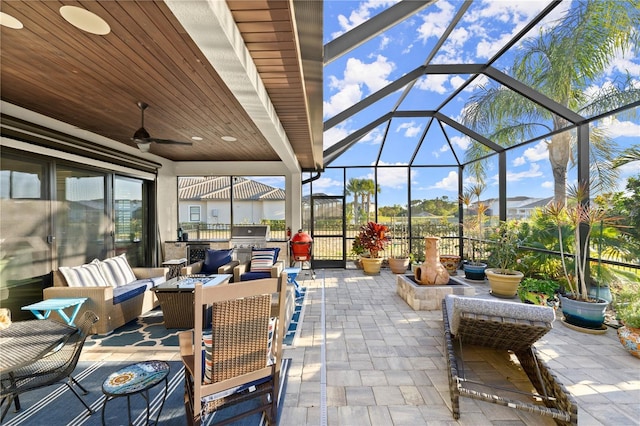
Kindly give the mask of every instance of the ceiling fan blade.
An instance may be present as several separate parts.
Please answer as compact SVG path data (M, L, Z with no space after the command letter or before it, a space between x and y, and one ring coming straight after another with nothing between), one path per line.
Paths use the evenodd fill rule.
M166 139L152 138L148 132L144 127L144 112L149 105L141 101L138 101L137 104L141 112L141 127L136 131L131 139L134 141L143 152L149 152L151 143L178 145L192 146L192 142L185 142Z
M151 138L146 138L146 141L153 142L160 144L185 145L188 146L192 146L192 142L186 142L167 139L162 139L150 137Z

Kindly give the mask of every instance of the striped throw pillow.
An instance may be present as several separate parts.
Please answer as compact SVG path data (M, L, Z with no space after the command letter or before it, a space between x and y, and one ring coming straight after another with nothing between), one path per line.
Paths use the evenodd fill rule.
M100 264L103 275L107 283L115 287L121 286L129 283L137 279L130 266L124 254L115 257L106 259Z
M65 278L68 286L71 287L107 287L109 285L103 276L99 265L99 261L95 260L90 263L76 267L59 267L59 270Z
M252 251L252 256L250 264L250 272L270 272L273 266L274 262L274 252L271 248L267 250L256 250Z

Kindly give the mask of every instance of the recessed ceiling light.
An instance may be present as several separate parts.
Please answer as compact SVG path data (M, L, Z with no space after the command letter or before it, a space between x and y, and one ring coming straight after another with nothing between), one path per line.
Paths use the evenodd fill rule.
M110 28L106 21L94 13L82 8L74 6L62 6L59 10L61 15L67 22L84 31L98 35L105 35L110 33Z
M202 141L203 139L202 137L196 136L192 136L191 139L195 141Z
M23 25L21 21L20 21L16 18L6 13L2 12L0 12L0 25L10 28L15 29L22 29Z
M221 139L228 142L234 142L238 139L232 136L222 136Z

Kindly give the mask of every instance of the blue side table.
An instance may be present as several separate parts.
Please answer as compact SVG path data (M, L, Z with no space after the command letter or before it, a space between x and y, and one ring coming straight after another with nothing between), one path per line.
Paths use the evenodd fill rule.
M52 311L57 312L66 323L71 326L75 326L74 322L82 304L88 299L86 298L53 298L22 307L21 310L30 310L37 319L48 319ZM69 317L65 312L64 309L74 307L74 308Z
M295 289L295 293L296 297L300 297L301 295L300 291L300 287L296 280L297 276L301 271L301 268L297 267L288 267L290 268L285 268L283 271L288 274L287 275L287 283L289 284L293 284Z
M161 405L156 418L155 424L157 426L168 391L168 378L170 367L167 362L154 360L136 363L122 368L108 376L102 385L102 391L106 397L102 409L102 424L105 425L105 409L108 401L118 397L127 397L128 418L129 426L133 424L131 418L130 396L140 393L146 402L146 424L149 424L150 409L149 406L149 390L164 380L164 392Z

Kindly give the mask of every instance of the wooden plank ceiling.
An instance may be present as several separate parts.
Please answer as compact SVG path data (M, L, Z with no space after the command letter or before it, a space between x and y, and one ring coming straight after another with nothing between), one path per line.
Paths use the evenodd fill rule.
M140 113L136 101L148 102L144 126L152 137L191 142L193 136L202 137L191 146L152 144L150 152L174 161L276 161L281 159L163 1L84 1L76 2L3 0L1 10L20 20L25 28L15 30L1 26L0 91L2 100L134 147L131 137L140 126ZM318 169L323 160L313 153L321 152L321 135L312 135L309 108L311 102L322 103L321 94L312 100L306 97L296 31L288 1L257 1L229 0L228 4L301 167L305 169ZM110 25L112 31L103 37L78 30L64 20L58 11L62 5L76 5L94 12ZM224 142L221 136L234 136L238 142ZM321 51L322 41L320 37L317 42Z

